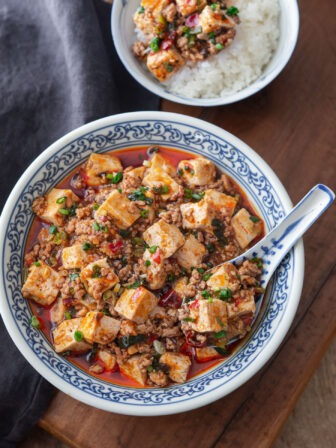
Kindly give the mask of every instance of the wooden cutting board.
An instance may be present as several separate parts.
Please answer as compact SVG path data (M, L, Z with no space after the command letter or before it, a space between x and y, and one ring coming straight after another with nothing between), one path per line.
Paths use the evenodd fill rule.
M100 447L129 448L175 447L194 448L260 448L272 446L283 425L322 357L336 331L335 270L336 253L335 204L304 236L306 271L302 298L293 324L282 346L263 370L246 384L228 396L210 405L194 411L173 416L145 418L123 416L94 409L58 392L39 425L70 446L90 448ZM334 25L333 0L316 1L304 0L299 2L301 16L301 29L297 48L290 62L282 74L269 86L260 93L242 102L230 106L211 108L196 108L163 101L161 109L195 116L213 123L238 136L258 152L277 173L295 203L316 183L325 183L336 191L335 105L336 101L336 61L335 55L336 29Z

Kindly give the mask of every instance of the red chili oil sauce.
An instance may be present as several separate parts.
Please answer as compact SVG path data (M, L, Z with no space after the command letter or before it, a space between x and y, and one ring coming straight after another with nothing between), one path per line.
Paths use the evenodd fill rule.
M71 354L65 357L75 365L89 374L98 378L115 384L132 387L141 387L138 383L122 374L118 370L113 372L106 371L99 374L95 374L89 371L90 364L87 360L87 353L83 354ZM132 166L134 167L141 166L143 161L148 159L148 146L112 151L111 155L118 157L124 167ZM55 327L50 318L50 310L53 304L47 307L40 306L32 300L28 300L30 304L32 313L36 315L41 323L41 330L52 345L52 331ZM206 371L212 367L220 363L225 359L233 354L246 338L243 339L230 345L229 354L226 358L222 358L205 362L198 362L194 356L191 356L192 362L188 377L189 379ZM180 150L160 146L160 154L169 159L176 167L180 161L195 158L197 155ZM29 252L37 242L37 237L42 227L47 226L37 217L35 217L26 243L25 253ZM255 210L249 201L245 193L236 182L230 178L234 187L234 191L240 195L240 205L248 210L251 215L258 216ZM81 168L78 167L56 186L56 188L69 188L73 190L76 195L82 199L84 196L84 190L74 189L71 185L71 180L74 175ZM264 237L265 232L263 227L261 234L251 242L250 246L256 244L260 239Z

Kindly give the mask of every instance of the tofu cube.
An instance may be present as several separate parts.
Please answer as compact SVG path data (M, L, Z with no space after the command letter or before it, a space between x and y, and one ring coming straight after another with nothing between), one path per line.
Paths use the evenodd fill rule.
M169 48L168 50L160 50L156 52L149 53L147 59L147 66L150 71L160 82L164 82L166 80L176 72L184 63L184 61L178 51L173 48Z
M175 256L179 265L186 269L190 269L192 267L197 267L202 263L202 259L206 252L204 245L199 242L193 235L189 235L185 241L184 245L176 252Z
M193 159L180 161L178 165L178 172L182 179L186 181L190 186L202 186L210 183L214 181L216 173L215 165L209 160L202 157L198 157Z
M132 225L140 216L140 211L135 204L131 201L124 195L117 190L113 190L106 200L104 201L95 213L95 217L105 216L109 216L115 223L120 229L125 229Z
M211 205L202 199L202 200L196 203L189 203L181 204L180 209L182 216L182 224L183 228L188 229L204 229L211 228L211 223L215 216L215 212L212 208Z
M209 6L206 6L200 14L199 19L200 24L203 33L208 33L216 31L222 28L230 29L235 27L235 23L234 20L227 16L225 16L224 12L218 8L214 10Z
M188 283L188 277L180 277L174 282L173 286L173 290L182 298L184 297L184 292L185 288Z
M197 11L201 11L207 3L207 1L205 0L176 0L176 4L179 12L184 16L187 16Z
M179 184L171 177L164 171L160 168L153 169L151 168L146 175L143 180L143 185L150 187L155 194L155 189L159 189L163 187L168 189L168 193L160 195L163 200L169 200L179 192Z
M146 280L150 289L159 289L163 287L166 281L167 276L164 263L164 259L161 255L161 251L158 247L154 254L150 253L148 249L144 252L143 258L144 262L149 261L150 265L146 267Z
M196 321L190 323L190 327L194 330L201 333L206 332L218 332L227 329L227 309L226 302L218 299L214 299L211 303L207 300L199 300L195 302L191 302L189 306L190 312L190 317Z
M104 258L93 262L88 265L82 270L80 274L80 278L85 287L88 292L93 298L97 300L101 299L103 293L111 288L119 282L119 279L112 268L109 265L106 258Z
M77 244L62 249L62 261L64 269L80 269L82 268L93 260L93 255L83 249L81 244Z
M206 362L217 359L223 357L212 347L197 347L195 350L196 354L196 358L198 362L203 363L201 362Z
M50 310L50 320L54 323L58 324L62 322L65 318L66 307L64 305L62 297L59 297L55 302Z
M116 157L109 155L92 153L89 158L87 162L85 170L86 174L86 183L90 186L97 186L102 185L106 183L106 177L101 175L111 173L122 172L123 168L119 159Z
M120 327L120 321L111 317L104 315L104 313L95 311L89 311L82 320L80 324L79 329L83 334L84 339L89 343L107 344L115 339L119 331Z
M191 364L191 361L189 357L180 353L168 352L167 350L160 358L160 363L167 365L169 369L169 376L174 382L179 383L184 383L187 379L187 378Z
M57 226L62 226L65 220L65 216L58 211L61 209L68 209L75 203L79 201L79 198L69 189L60 189L54 188L45 196L46 202L46 206L42 212L38 214L41 220L51 223Z
M157 18L161 16L162 11L170 2L170 0L141 0L141 6L152 11L154 16Z
M226 263L217 268L216 270L206 283L213 291L220 289L229 288L233 293L240 289L240 282L237 268L231 263Z
M128 188L130 184L133 188L138 188L141 184L146 170L146 166L139 166L141 167L134 168L128 171L124 171L122 184L121 185L123 189Z
M246 209L242 208L233 217L231 221L232 227L234 231L236 240L241 248L244 249L262 232L263 226L262 221L255 222L251 220L251 216Z
M231 217L233 215L235 208L237 204L237 200L235 197L224 194L212 189L208 189L210 190L206 190L203 200L209 204L214 211L216 215L227 217Z
M53 330L53 337L55 350L57 353L61 353L65 351L82 352L89 350L92 346L90 344L83 340L79 342L76 341L74 337L74 333L79 330L80 325L82 321L82 318L75 318L73 319L65 320Z
M154 309L157 304L158 300L154 294L153 294L144 287L142 285L136 289L126 289L120 297L116 304L115 309L121 316L125 318L133 321L137 323L143 323L147 319L150 312Z
M178 227L172 224L169 224L162 219L154 224L150 227L144 232L143 237L146 243L150 246L158 246L161 252L162 258L167 258L174 254L180 247L184 244L185 240L183 236Z
M169 159L163 156L160 153L156 152L150 161L150 171L162 170L168 174L169 176L174 177L176 174L176 169Z
M34 264L30 267L28 276L22 288L22 293L25 298L33 299L36 302L43 306L47 306L53 303L56 299L63 282L62 277L58 273L45 263L39 260L38 265Z
M122 374L134 380L143 386L146 384L147 376L147 368L148 363L147 362L146 355L135 355L130 358L119 366ZM147 365L145 367L144 360Z
M106 350L100 349L97 353L97 358L99 362L103 364L105 371L113 371L116 369L117 365L116 356Z
M254 315L256 308L255 304L254 295L251 290L246 290L244 296L240 297L239 295L235 296L233 302L227 303L228 314L228 318L231 319L236 317L240 317L243 315L250 314Z

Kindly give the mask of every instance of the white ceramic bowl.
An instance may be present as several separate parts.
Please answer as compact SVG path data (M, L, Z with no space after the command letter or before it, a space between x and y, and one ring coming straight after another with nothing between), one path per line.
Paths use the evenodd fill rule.
M29 320L32 314L28 301L21 296L23 256L26 241L33 218L31 206L34 199L59 183L63 178L87 159L91 152L102 153L124 148L148 145L161 145L205 155L236 180L243 188L265 222L266 231L275 226L291 208L291 202L283 186L270 168L256 153L240 140L227 132L206 122L182 115L159 112L137 112L108 117L85 125L69 133L50 146L29 166L12 191L1 216L0 226L1 230L0 253L1 264L0 287L0 311L7 329L18 348L35 369L49 381L62 391L90 405L112 412L136 415L158 415L176 413L200 407L228 394L248 380L268 361L283 339L293 319L300 298L304 269L303 246L301 242L287 255L274 275L274 280L265 297L265 303L249 336L231 357L204 373L183 384L163 389L144 389L118 386L98 379L76 367L64 357L57 355L44 335L29 325Z
M280 37L278 46L270 62L265 69L261 76L252 83L240 91L223 97L213 98L190 98L171 93L158 81L154 78L147 68L142 64L138 60L133 54L131 48L136 38L134 30L133 16L141 0L115 0L112 8L111 23L112 34L117 52L124 65L131 75L141 84L146 88L159 96L178 103L187 104L197 106L212 106L229 104L239 101L252 95L259 91L269 84L281 72L288 62L294 50L297 40L299 29L299 14L298 5L296 0L279 0L280 9L281 13L280 18Z

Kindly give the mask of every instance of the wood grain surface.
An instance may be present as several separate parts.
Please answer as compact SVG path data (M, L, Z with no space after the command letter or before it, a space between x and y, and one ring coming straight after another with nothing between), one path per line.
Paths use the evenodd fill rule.
M336 329L336 302L334 297L336 288L335 263L336 246L335 211L335 205L304 236L306 272L302 298L293 324L282 346L265 368L246 384L225 398L198 410L173 416L147 418L131 417L108 413L91 408L59 392L58 392L39 425L69 446L78 447L107 447L150 448L154 447L215 448L239 447L266 448L274 444L284 424L334 336ZM257 95L231 106L210 108L194 108L163 101L162 109L199 117L215 124L238 136L258 152L278 175L295 203L316 183L325 183L335 190L336 151L335 146L336 61L335 54L336 30L334 25L333 0L315 1L299 1L301 16L301 27L298 45L292 58L285 70L273 83ZM331 438L336 437L334 425L325 427ZM323 448L332 447L326 444Z

